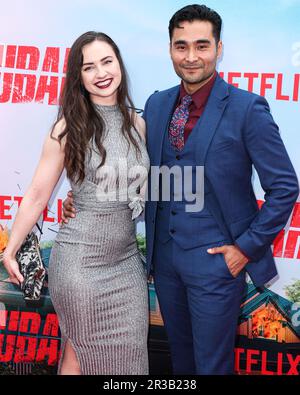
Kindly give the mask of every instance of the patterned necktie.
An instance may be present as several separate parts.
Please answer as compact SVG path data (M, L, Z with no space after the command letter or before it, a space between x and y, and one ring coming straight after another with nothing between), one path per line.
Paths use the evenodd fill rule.
M184 147L184 132L185 126L188 120L189 114L189 106L192 101L192 97L189 95L185 95L182 99L181 103L176 109L171 120L169 130L169 138L170 142L174 149L181 151Z

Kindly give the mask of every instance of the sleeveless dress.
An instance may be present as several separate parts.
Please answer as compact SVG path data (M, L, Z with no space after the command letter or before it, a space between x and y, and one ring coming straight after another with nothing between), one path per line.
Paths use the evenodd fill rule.
M105 168L98 169L100 162L100 155L92 141L91 152L86 159L86 177L81 185L71 183L76 211L76 218L72 218L60 228L51 252L48 274L50 296L59 321L62 339L61 356L58 367L59 375L66 342L69 341L77 356L82 374L89 375L148 375L147 337L148 333L148 293L146 272L137 249L135 219L143 209L142 200L138 193L134 196L136 189L136 178L145 181L149 167L149 159L145 145L140 139L137 132L133 130L141 153L137 153L132 143L128 143L121 130L123 118L118 106L95 106L105 122L105 132L103 143L107 153ZM128 179L129 189L125 189Z

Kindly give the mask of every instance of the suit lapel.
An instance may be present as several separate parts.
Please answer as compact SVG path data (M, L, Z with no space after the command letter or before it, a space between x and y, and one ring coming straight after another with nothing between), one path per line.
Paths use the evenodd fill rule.
M228 90L228 85L218 76L214 85L210 96L204 111L198 122L195 127L199 130L195 130L197 133L196 156L196 164L199 166L204 166L207 152L208 150L217 128L228 102L229 91Z
M153 162L152 160L154 166L160 166L161 164L162 150L164 138L166 132L171 118L173 114L173 110L179 95L179 86L173 89L167 93L160 103L160 107L158 111L159 115L156 122L156 132L154 137L153 146L154 147L153 154Z

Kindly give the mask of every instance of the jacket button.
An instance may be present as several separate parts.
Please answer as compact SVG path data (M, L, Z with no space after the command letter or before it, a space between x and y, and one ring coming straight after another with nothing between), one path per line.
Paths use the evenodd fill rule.
M180 160L181 158L181 156L180 155L176 155L176 160Z
M173 209L171 212L171 213L173 216L177 215L177 211L176 213Z
M173 229L171 229L170 232L172 234L176 233L177 232Z

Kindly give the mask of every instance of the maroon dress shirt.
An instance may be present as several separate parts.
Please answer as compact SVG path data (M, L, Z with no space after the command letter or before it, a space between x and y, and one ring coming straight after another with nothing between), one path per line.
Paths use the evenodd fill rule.
M189 136L196 124L198 120L204 111L206 105L212 89L218 72L215 72L213 77L208 82L192 95L192 100L191 104L189 108L189 117L187 122L185 126L184 137L184 141L186 142ZM179 106L181 102L182 98L188 94L185 89L183 83L181 83L179 100L178 101L177 106Z

